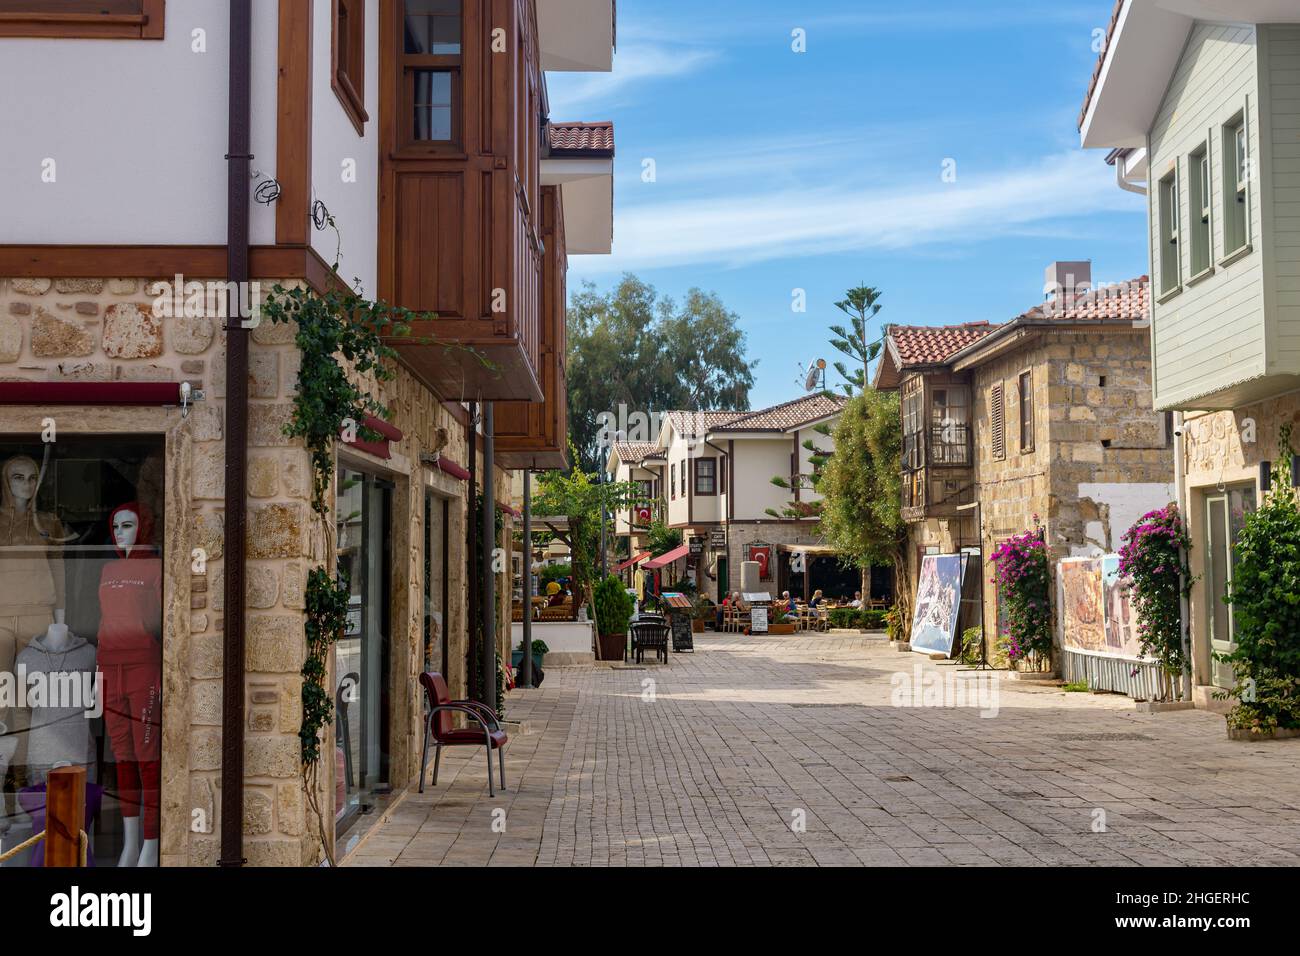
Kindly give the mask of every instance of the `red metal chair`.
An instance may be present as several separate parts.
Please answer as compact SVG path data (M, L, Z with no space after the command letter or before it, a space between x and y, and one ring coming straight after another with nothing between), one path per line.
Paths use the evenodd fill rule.
M445 678L437 672L424 672L418 678L424 690L428 711L425 724L419 792L423 792L429 746L432 740L436 750L432 783L436 786L442 748L452 746L484 746L486 751L490 797L494 795L491 754L494 749L498 752L501 789L506 790L504 775L504 748L508 739L493 710L479 701L451 701ZM455 712L465 713L478 722L479 728L453 729L451 714Z

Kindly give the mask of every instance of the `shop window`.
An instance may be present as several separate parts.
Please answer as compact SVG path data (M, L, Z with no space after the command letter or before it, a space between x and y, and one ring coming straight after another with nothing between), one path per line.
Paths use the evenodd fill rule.
M107 39L163 39L165 0L12 0L0 0L0 37L33 37Z
M462 94L462 0L403 0L403 35L400 59L403 88L405 92L406 142L435 142L451 143L460 141L460 98Z
M62 765L86 768L85 816L89 855L98 866L154 866L158 865L162 727L164 444L158 439L115 436L111 439L64 436L45 445L36 437L0 442L0 781L0 848L8 850L44 829L47 773ZM44 850L40 844L8 861L5 866L42 865Z
M364 105L366 39L365 34L366 12L366 0L334 0L332 47L333 64L332 87L359 136L364 134L364 126L369 118Z
M336 515L338 571L350 590L346 630L336 645L336 803L336 833L341 834L360 816L375 807L378 796L389 790L389 707L392 484L373 475L342 467L338 469Z

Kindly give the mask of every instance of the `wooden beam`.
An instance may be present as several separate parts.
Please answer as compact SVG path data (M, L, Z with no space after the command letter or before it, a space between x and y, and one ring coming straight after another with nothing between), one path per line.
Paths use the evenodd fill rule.
M276 174L281 190L276 206L276 243L306 245L310 242L312 139L312 3L301 0L279 0L278 77L277 91L278 105Z
M0 245L0 278L106 278L121 277L155 279L169 279L178 274L194 280L223 278L226 272L226 247L222 245L198 246L174 245L103 246L87 245ZM304 279L320 292L332 282L332 269L315 250L304 244L253 247L251 254L251 277L261 279Z

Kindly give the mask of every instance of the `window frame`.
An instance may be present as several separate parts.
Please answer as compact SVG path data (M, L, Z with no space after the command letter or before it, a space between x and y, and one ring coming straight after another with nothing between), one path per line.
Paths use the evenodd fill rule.
M366 38L367 0L333 0L332 9L331 66L331 86L358 135L363 137L369 117L365 104ZM345 36L341 24L345 17L347 22ZM346 47L347 55L341 55Z
M159 40L164 39L165 23L165 0L88 0L82 5L88 9L52 13L41 11L39 2L20 0L0 0L0 38L118 39ZM34 8L29 10L16 9L24 6Z
M1026 369L1019 372L1017 380L1019 407L1019 449L1021 454L1032 454L1035 449L1035 430L1036 424L1033 406L1033 374L1032 369Z
M404 33L395 38L399 117L397 147L399 154L414 155L464 154L464 79L468 18L464 0L460 0L460 52L456 54L411 54L406 52ZM451 118L449 139L416 139L414 125L415 101L415 73L424 71L449 74L450 78L450 100ZM397 29L405 31L407 0L400 0L397 6Z
M1251 161L1247 103L1222 125L1223 164L1222 177L1222 210L1224 234L1224 255L1219 265L1225 265L1252 251L1250 204L1251 206Z
M1157 212L1159 252L1157 259L1160 269L1160 297L1161 301L1182 291L1181 261L1182 257L1181 226L1181 201L1180 172L1176 160L1172 168L1158 181L1156 202Z
M677 467L676 463L670 463L670 484L671 500L677 500Z
M1211 139L1208 139L1189 154L1188 161L1190 175L1188 205L1192 228L1190 247L1190 284L1214 271L1214 242L1213 185Z
M694 459L694 493L696 497L713 497L717 495L718 478L717 465L718 459L712 456ZM711 467L712 473L707 475L701 474L701 465L706 463ZM712 486L706 489L702 485L702 480L707 478Z

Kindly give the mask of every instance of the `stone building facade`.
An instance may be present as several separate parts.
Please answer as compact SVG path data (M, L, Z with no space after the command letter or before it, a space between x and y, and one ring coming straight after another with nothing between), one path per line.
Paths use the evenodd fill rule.
M0 382L187 382L204 397L185 412L179 407L0 406L0 432L35 437L53 424L59 441L87 435L127 438L156 435L166 450L147 472L155 487L139 495L158 502L163 560L161 859L162 865L213 865L217 859L220 806L225 407L223 319L206 317L154 318L153 278L0 279ZM292 327L265 322L250 332L247 612L244 847L252 865L303 865L318 862L317 825L304 801L300 774L301 670L304 658L304 590L307 571L325 561L325 530L310 508L310 461L300 442L286 437L299 364ZM378 390L402 436L383 459L360 448L340 446L339 464L379 473L393 483L391 534L391 715L389 779L399 788L419 771L423 709L415 678L424 667L425 524L429 502L447 501L444 553L430 557L447 582L440 619L448 640L447 658L430 662L446 673L454 696L466 696L467 483L421 459L437 451L445 461L468 465L464 414L456 415L399 365L396 377ZM334 807L336 761L322 760L322 807ZM497 581L501 621L510 591L504 571ZM497 501L508 504L508 476L498 474ZM514 518L507 513L502 543L508 550ZM498 651L508 656L508 630L500 629Z
M1144 513L1173 501L1173 437L1167 415L1152 410L1146 277L1113 288L1091 291L1085 262L1049 267L1049 290L1060 266L1068 265L1076 278L1070 292L1058 291L1047 302L1000 326L891 327L876 387L902 390L906 448L910 431L920 449L904 464L905 482L921 490L903 508L909 523L909 564L914 588L924 555L967 552L980 558L979 610L965 623L982 625L987 636L999 634L998 596L988 558L1003 541L1041 525L1053 569L1061 559L1117 553L1124 534ZM908 395L916 407L909 424Z

